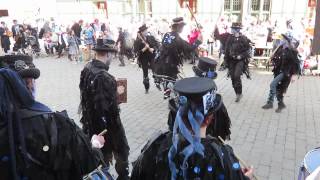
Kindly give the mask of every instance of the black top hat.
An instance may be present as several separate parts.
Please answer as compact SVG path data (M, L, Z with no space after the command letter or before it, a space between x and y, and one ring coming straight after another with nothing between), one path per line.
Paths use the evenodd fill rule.
M200 57L197 66L193 66L193 70L197 76L202 77L217 78L216 77L217 74L215 73L218 62L214 60L207 57ZM209 74L210 73L211 73L213 74ZM208 76L210 75L210 77Z
M32 65L34 66L29 66L22 60L17 60L14 65L15 69L22 78L31 78L36 79L40 77L40 70L34 67L36 66Z
M96 45L91 49L95 51L112 52L116 52L118 50L115 47L115 41L114 41L110 39L97 39L97 42Z
M148 29L149 28L145 25L147 24L143 24L140 28L139 26L139 31L138 32L140 33Z
M176 17L178 18L174 18L172 21L172 25L186 25L186 23L184 21L183 17Z
M216 85L212 79L200 77L190 77L192 78L187 78L180 80L175 83L174 90L179 93L180 96L184 96L193 98L194 97L201 97L208 92L209 92L216 89L217 88Z
M242 28L242 24L238 22L233 22L231 28L237 29L241 29Z
M32 78L36 79L40 77L40 71L38 68L37 69L33 63L33 59L31 56L23 55L6 55L4 56L0 56L0 68L3 67L8 67L13 70L17 72L23 78Z

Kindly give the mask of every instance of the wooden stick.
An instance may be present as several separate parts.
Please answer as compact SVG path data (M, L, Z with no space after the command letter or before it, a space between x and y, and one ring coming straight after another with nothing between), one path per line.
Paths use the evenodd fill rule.
M272 53L270 56L270 57L267 62L267 66L269 63L270 62L271 62L274 56L280 47L282 47L282 45L279 45Z
M137 35L140 40L141 38L141 40L144 44L150 46L149 45L144 38L143 38L139 32L138 33ZM148 50L149 52L153 53L153 51L149 50L152 48L149 47Z
M107 129L104 129L103 131L98 134L98 136L102 136L106 134L107 133Z
M187 3L186 5L193 19L195 20L198 30L200 29L200 25L197 20L189 5Z
M244 167L244 168L248 169L249 167L245 161L243 160L234 152L234 154L235 156ZM224 140L219 136L218 135L219 140L225 145L226 144ZM253 174L253 178L257 180L259 179Z

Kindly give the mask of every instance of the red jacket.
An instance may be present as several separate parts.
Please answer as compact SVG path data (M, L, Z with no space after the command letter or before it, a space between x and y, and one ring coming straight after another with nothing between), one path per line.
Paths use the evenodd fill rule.
M192 30L190 35L188 35L188 40L190 44L194 44L198 38L201 33L199 30Z

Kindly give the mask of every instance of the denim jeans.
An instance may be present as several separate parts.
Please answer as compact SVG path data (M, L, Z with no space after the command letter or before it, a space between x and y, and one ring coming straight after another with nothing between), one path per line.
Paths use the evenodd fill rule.
M280 74L276 76L273 80L270 85L270 90L268 99L268 103L273 103L274 101L274 97L276 96L277 86L283 79L284 77L284 73L280 73Z

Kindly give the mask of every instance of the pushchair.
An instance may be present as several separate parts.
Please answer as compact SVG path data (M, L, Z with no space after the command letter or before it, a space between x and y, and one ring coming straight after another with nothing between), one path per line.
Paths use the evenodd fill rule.
M36 56L34 57L39 57L40 55L40 51L41 51L38 40L37 39L35 36L29 35L31 36L27 36L26 39L26 43L27 47L29 50L31 55Z

